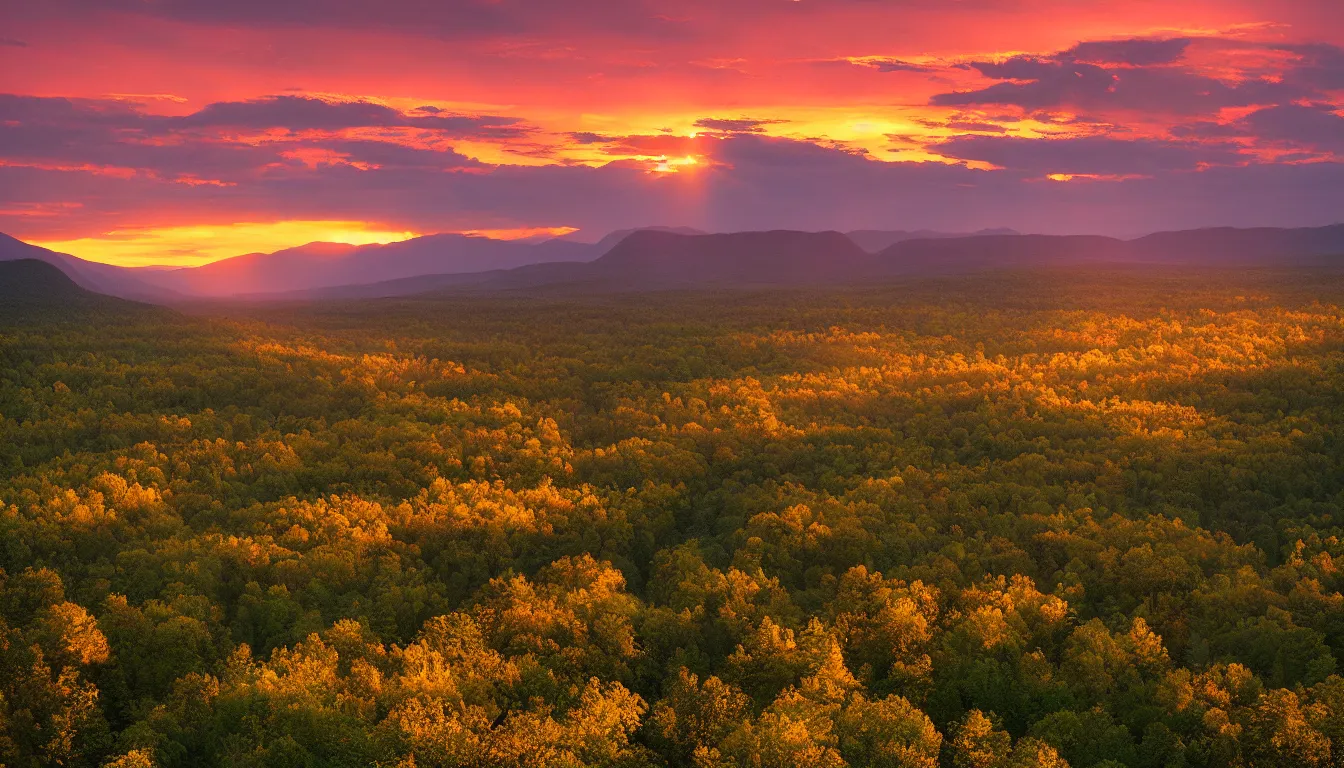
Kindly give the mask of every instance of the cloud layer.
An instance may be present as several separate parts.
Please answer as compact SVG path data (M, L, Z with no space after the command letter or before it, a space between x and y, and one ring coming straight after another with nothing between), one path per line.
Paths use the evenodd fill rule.
M1 45L0 146L0 231L45 242L134 235L157 228L285 221L351 221L381 230L424 232L569 226L601 231L645 224L680 224L707 229L988 227L1129 234L1157 228L1219 224L1318 224L1344 217L1332 200L1344 199L1344 29L1332 25L1329 4L1244 3L1243 16L1193 5L1134 2L1127 34L1041 37L1027 21L1044 19L1096 29L1086 5L1052 0L984 0L950 5L929 0L707 3L587 1L561 5L524 0L366 3L300 0L228 3L55 0L16 10L12 41ZM55 64L83 43L109 63L97 76Z

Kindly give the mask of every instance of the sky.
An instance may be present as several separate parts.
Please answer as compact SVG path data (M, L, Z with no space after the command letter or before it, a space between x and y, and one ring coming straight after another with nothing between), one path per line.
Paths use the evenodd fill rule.
M438 232L469 232L504 238L563 235L595 240L613 229L664 224L727 232L754 229L1015 229L1032 232L1128 235L1199 226L1313 226L1344 221L1344 4L1330 0L378 0L45 0L0 3L0 232L86 258L124 265L189 265L314 241L385 242Z

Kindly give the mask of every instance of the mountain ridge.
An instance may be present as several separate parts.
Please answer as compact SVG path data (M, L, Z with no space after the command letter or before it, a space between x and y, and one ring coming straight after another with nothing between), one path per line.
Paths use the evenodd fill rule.
M991 228L967 233L955 233L924 229L918 230L878 230L868 229L846 231L846 235L863 249L873 253L879 252L899 242L921 239L955 239L959 238L1001 235L1015 235L1022 234L1010 228Z
M871 255L842 233L769 232L690 236L654 232L634 234L594 262L577 265L556 264L545 274L529 268L509 270L482 280L458 280L453 287L481 290L503 290L565 284L586 284L598 289L651 290L675 287L727 285L834 285L913 276L940 275L1009 269L1109 264L1191 266L1211 268L1344 266L1344 228L1344 224L1318 228L1242 230L1218 228L1161 233L1131 240L1094 235L978 234L964 237L903 240Z
M187 269L153 273L143 278L160 286L195 295L213 297L320 289L348 284L370 283L425 275L483 271L522 266L531 263L576 260L590 255L590 246L552 239L538 244L453 234L438 234L394 243L359 246L327 243L312 243L267 254L246 254Z
M72 255L51 250L28 243L0 232L0 263L29 259L37 260L54 266L72 280L76 285L93 292L136 301L161 303L183 298L172 291L141 280L131 269L84 260Z
M6 237L0 238L0 260L33 257L52 264L85 289L125 298L171 304L193 297L252 300L396 297L447 289L506 290L561 284L586 284L598 290L643 290L704 285L730 286L839 284L914 275L1077 264L1159 264L1216 267L1344 265L1344 224L1307 228L1206 228L1155 233L1130 240L1094 235L1036 235L987 230L963 236L906 237L924 232L861 230L849 233L778 230L713 234L667 227L615 232L594 245L557 238L536 244L451 234L429 236L387 245L359 246L316 242L268 254L247 254L200 267L171 270L128 269L86 261ZM872 253L854 238L863 235L898 239L887 247Z
M42 259L30 258L0 260L0 323L8 324L57 320L81 320L93 313L105 318L111 313L167 312L162 307L127 300L93 291L80 285L57 265Z

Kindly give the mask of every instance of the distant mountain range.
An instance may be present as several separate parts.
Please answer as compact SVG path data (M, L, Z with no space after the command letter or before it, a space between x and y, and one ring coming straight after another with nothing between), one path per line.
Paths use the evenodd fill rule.
M28 259L39 260L57 267L78 286L93 292L134 300L154 302L168 302L185 298L174 291L142 281L136 274L141 271L83 260L69 254L59 253L30 244L0 233L0 262Z
M617 230L610 233L591 245L598 255L604 254L617 244L633 233L639 231L654 231L685 235L699 235L710 234L703 231L687 227L649 226L645 227ZM581 239L581 233L575 233L565 236L558 239L575 242L587 242Z
M967 238L910 240L898 243L876 254L879 275L897 275L1099 263L1221 267L1273 267L1344 266L1344 224L1325 227L1293 229L1250 229L1216 228L1157 233L1129 241L1099 236L990 235Z
M197 297L272 299L366 298L404 296L444 289L503 290L558 284L581 284L604 290L643 290L683 286L811 285L869 281L901 276L1030 267L1106 263L1217 266L1344 266L1344 225L1297 229L1206 229L1159 233L1132 240L1095 236L1020 235L1010 230L987 230L969 235L919 231L794 232L786 231L707 234L688 229L654 228L616 232L593 244L563 238L532 243L456 235L434 235L386 245L354 246L319 242L270 254L249 254L190 269L124 268L84 261L0 235L0 260L37 259L54 265L81 288L125 298L171 304Z
M189 269L147 272L138 276L145 282L181 293L202 296L227 296L315 289L339 285L368 283L431 274L466 273L561 261L584 261L597 257L593 246L556 239L535 244L443 233L385 245L356 246L330 243L314 243L269 254L248 254Z
M957 239L969 237L1004 235L1018 235L1017 231L1007 228L983 229L973 233L949 233L930 230L916 230L912 231L898 230L860 230L850 231L845 234L864 250L873 253L881 251L897 243L913 240L928 239Z

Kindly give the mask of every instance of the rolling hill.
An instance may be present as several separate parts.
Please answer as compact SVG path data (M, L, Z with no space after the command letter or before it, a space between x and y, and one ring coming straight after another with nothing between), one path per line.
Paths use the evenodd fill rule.
M151 312L157 313L165 311L160 308L95 292L80 286L58 266L41 259L22 258L0 261L0 323L60 320L86 321L90 313L105 317L109 314Z
M57 304L65 302L81 301L98 295L79 286L58 268L44 261L36 259L17 259L0 263L0 300L8 304Z

